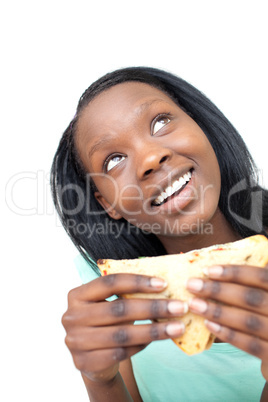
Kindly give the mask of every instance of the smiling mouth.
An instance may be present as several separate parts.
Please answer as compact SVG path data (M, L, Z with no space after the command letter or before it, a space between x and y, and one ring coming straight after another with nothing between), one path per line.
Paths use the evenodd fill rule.
M161 193L161 194L157 196L158 197L154 199L151 204L153 206L160 206L167 202L170 199L176 196L184 189L191 179L192 175L192 169L178 179L174 180L172 184L164 189Z

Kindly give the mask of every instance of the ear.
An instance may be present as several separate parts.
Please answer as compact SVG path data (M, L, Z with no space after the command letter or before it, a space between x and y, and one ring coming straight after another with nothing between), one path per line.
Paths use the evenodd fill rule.
M96 199L106 212L112 219L118 220L122 218L122 216L111 206L101 194L101 193L97 191L93 193Z

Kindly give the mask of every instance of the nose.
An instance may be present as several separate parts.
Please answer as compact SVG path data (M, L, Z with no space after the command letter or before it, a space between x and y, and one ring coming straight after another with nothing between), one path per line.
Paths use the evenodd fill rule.
M154 172L160 169L162 164L171 158L172 154L172 151L168 149L164 148L155 148L146 153L143 153L140 157L138 161L138 165L137 174L140 180L146 178Z

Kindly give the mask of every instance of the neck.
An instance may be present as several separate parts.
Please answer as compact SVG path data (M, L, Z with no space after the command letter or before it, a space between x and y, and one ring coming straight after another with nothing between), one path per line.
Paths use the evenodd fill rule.
M160 235L158 237L164 246L168 254L174 254L182 252L187 252L196 249L198 249L224 243L231 242L241 239L241 236L237 233L234 230L222 213L219 210L218 212L209 223L209 225L203 224L196 233L190 233L185 235L169 236L164 236Z

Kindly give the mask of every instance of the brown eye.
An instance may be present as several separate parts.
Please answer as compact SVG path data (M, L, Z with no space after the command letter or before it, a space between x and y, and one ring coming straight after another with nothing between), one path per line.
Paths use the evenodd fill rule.
M113 168L118 164L123 161L126 157L122 155L115 155L106 161L105 166L106 172L110 171Z
M171 121L169 117L165 116L158 116L153 123L152 128L152 135L155 135L160 129L166 125Z

